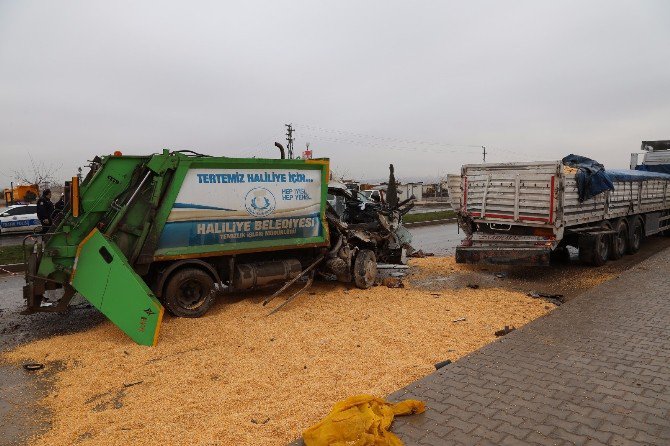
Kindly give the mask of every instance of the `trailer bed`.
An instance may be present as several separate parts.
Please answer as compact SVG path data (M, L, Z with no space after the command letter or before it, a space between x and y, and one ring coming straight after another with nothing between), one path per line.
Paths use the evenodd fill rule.
M601 193L580 202L577 177L578 169L567 166L560 161L484 164L463 165L460 179L451 175L448 182L453 204L458 204L461 217L465 220L466 232L471 232L457 252L457 260L469 263L548 263L549 255L559 244L567 233L582 231L586 228L601 227L607 230L608 222L639 215L645 218L645 235L668 229L670 203L668 187L670 175L651 172L624 170L610 170L605 173L614 185L614 190Z

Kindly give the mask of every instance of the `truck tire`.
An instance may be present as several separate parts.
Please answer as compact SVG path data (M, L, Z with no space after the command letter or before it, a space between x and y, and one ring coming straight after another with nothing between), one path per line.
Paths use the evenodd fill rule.
M570 253L567 246L560 246L553 250L550 254L550 262L555 263L562 264L566 264L570 263Z
M163 301L166 308L171 314L180 317L199 317L205 314L213 304L215 300L215 292L214 281L210 275L202 269L196 268L184 268L175 272L170 278L167 284L163 297Z
M594 266L601 266L605 264L609 258L610 248L610 238L608 234L596 233L594 234L585 234L580 237L579 246L579 259L584 263Z
M629 254L633 254L639 251L644 234L643 230L642 221L638 218L633 219L629 240L627 247L627 251Z
M617 260L624 256L628 250L629 237L628 226L624 219L619 219L612 228L616 233L611 235L610 258L612 260Z
M369 250L361 250L356 257L354 263L353 272L355 285L359 288L363 289L367 289L373 286L375 282L377 274L377 266L376 257L373 251Z

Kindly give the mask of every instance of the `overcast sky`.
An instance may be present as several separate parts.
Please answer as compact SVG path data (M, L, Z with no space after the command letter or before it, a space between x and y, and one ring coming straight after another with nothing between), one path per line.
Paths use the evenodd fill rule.
M277 157L274 140L284 141L284 123L294 123L298 152L310 142L316 156L331 157L333 170L366 179L387 176L387 163L395 163L398 178L434 177L459 170L461 164L481 161L481 145L487 146L487 161L558 159L571 152L593 157L610 167L625 167L643 139L670 139L670 2L664 1L380 1L201 2L195 1L0 1L0 186L7 186L13 170L29 164L29 155L52 165L63 165L58 176L68 178L91 157L119 150L126 154L146 154L164 149L191 149L214 155Z

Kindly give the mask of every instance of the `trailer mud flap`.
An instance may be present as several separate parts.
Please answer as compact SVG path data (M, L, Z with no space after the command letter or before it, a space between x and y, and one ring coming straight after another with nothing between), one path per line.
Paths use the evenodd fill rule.
M95 228L79 245L73 271L71 277L71 284L77 291L138 344L151 346L156 344L164 309L140 276L136 274L119 248Z

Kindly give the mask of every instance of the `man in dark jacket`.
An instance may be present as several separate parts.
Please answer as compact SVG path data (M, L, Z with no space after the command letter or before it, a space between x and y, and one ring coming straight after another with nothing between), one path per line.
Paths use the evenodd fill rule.
M37 201L37 216L41 223L42 227L42 233L46 233L52 224L52 215L54 211L54 205L51 201L51 192L48 188L43 191L42 197Z

